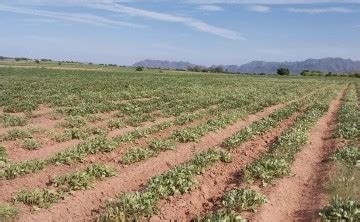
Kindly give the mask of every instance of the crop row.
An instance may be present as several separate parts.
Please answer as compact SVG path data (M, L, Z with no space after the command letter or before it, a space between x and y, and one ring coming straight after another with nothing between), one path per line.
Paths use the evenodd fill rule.
M253 123L236 133L224 141L222 145L224 148L233 149L240 146L242 143L271 130L278 125L281 121L290 117L296 112L304 111L306 112L296 119L295 125L288 129L279 137L277 142L272 145L270 152L274 152L276 148L280 154L280 149L284 149L278 141L281 140L283 141L292 131L302 133L298 131L300 124L302 129L307 130L311 127L310 121L313 123L327 110L326 105L332 94L325 91L321 91L307 97L302 100L293 102L286 106L276 111L267 117ZM233 193L246 190L252 194L253 199L248 200L244 198L239 200L236 205L239 208L230 208L223 202L229 198L229 194L230 193L225 193L221 199L222 201L218 207L220 209L200 217L197 218L193 221L216 221L222 219L228 219L232 221L243 221L240 212L248 209L249 202L253 204L252 210L255 211L257 207L266 202L266 198L262 195L253 190L235 188L235 189L229 192ZM266 154L258 160L247 166L243 173L250 183L249 179L263 179L263 182L268 182L270 170L276 170L277 164L266 165L272 153ZM287 144L290 146L297 146L294 139ZM276 157L279 159L272 161L276 163L283 157ZM321 107L318 101L324 101ZM321 113L317 113L313 109L317 111L321 108ZM304 122L308 123L305 128ZM235 201L235 197L230 198Z
M122 158L122 163L128 164L140 161L156 155L164 151L169 150L176 149L178 142L182 143L195 142L205 135L210 132L214 132L224 128L229 125L234 124L235 122L251 113L255 112L264 108L260 103L255 103L250 107L240 109L236 109L225 114L221 114L219 118L212 119L204 123L191 127L186 128L181 130L177 130L169 137L162 140L153 140L147 148L133 148L127 151Z
M218 207L219 209L213 212L207 214L201 217L198 217L192 220L195 222L220 221L246 222L239 213L239 212L252 210L251 211L255 212L263 204L268 202L267 198L263 195L252 189L246 188L235 188L225 193L221 200L221 202Z
M160 182L154 185L150 182L146 189L142 192L128 193L122 194L118 201L111 203L106 207L105 212L99 218L100 221L108 221L131 220L139 219L144 216L146 217L151 215L156 212L156 208L153 207L157 205L159 196L163 198L178 192L183 193L188 192L190 188L193 184L192 180L183 178L178 178L172 175L188 174L184 171L176 169L164 174L165 176L156 177L158 181L167 180L171 185L167 185L163 189ZM262 196L253 191L249 190L235 189L227 194L223 203L226 209L221 215L229 215L225 213L234 208L249 209L256 209L260 203L265 202L265 197ZM287 118L294 112L300 110L300 104L291 103L290 105L278 111L276 116ZM164 143L157 143L158 145L151 144L152 148L150 147L144 150L151 150L148 152L156 152L171 149L174 147L170 140L165 140ZM156 189L159 194L155 195L147 190ZM179 181L184 184L179 187L181 188L175 188L179 185L172 185L179 183ZM310 97L314 100L322 96L318 96L316 97ZM169 186L172 189L165 188ZM323 91L320 95L324 95ZM251 137L246 138L250 139Z
M194 116L193 115L190 119L188 114L179 117L173 121L169 121L154 125L152 127L140 130L134 130L126 134L115 137L112 141L103 136L104 135L97 136L77 145L74 147L64 151L62 151L46 159L42 160L37 159L28 161L24 161L15 163L11 163L3 168L0 172L0 177L8 179L13 179L19 176L35 172L44 169L45 166L52 164L69 164L76 161L80 161L88 155L97 153L102 152L110 152L118 147L120 144L133 142L141 138L149 135L163 130L170 127L174 124L181 124L185 123L183 119L187 116L187 121L193 121L202 116L201 114Z
M244 172L244 176L247 181L252 182L259 179L263 184L267 184L277 178L288 175L291 162L293 161L295 154L308 142L309 131L323 114L328 110L330 100L336 95L333 93L328 93L323 95L323 98L319 98L311 104L309 106L303 115L297 118L293 126L283 132L281 136L271 145L269 153L253 163L247 166Z
M20 202L32 206L36 209L37 208L46 208L51 206L51 204L55 203L62 199L66 195L73 191L91 189L93 182L102 178L115 176L116 172L113 168L103 165L95 165L91 165L85 169L74 173L61 176L51 179L49 183L54 187L52 189L48 188L29 190L21 190L16 194L15 201Z
M338 115L338 122L335 136L346 140L345 144L337 148L330 158L335 164L335 168L326 186L328 193L331 198L329 205L320 210L320 216L323 220L332 221L356 221L360 219L360 199L358 191L360 184L360 170L359 166L360 160L360 147L359 143L360 135L360 110L358 104L358 100L354 85L350 85L344 99Z
M179 117L174 121L165 122L143 130L135 130L127 134L116 137L112 140L108 140L104 136L100 135L76 146L76 147L60 152L54 156L44 160L39 160L25 161L8 165L2 174L2 176L8 179L12 179L18 176L41 170L48 165L57 163L68 164L75 161L80 161L88 155L100 152L110 152L115 149L121 144L125 143L129 143L141 138L160 131L170 127L174 124L182 124L199 118L203 115L200 114L196 115L184 115ZM197 135L203 134L205 129L214 131L225 126L230 123L243 116L243 113L236 110L227 115L223 115L218 119L212 120L195 129L201 129L202 133ZM251 106L253 110L258 110L263 107L255 104L268 104L267 97L266 97ZM72 121L68 121L67 126L78 126L84 123L81 120L75 119ZM221 113L221 108L216 109L210 109L210 112L216 111L215 114Z
M103 212L98 218L98 221L131 221L150 216L157 211L156 207L160 199L163 199L167 197L172 196L178 193L182 194L192 189L196 183L194 177L202 173L212 165L219 161L229 162L231 158L229 155L221 151L213 149L209 149L194 156L194 158L188 162L179 166L177 166L171 170L159 176L156 176L150 179L150 180L142 192L122 193L116 201L108 203Z

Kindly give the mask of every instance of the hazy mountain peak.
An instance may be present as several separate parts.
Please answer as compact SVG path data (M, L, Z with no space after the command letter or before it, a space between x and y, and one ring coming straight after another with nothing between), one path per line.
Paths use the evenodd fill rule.
M276 73L277 69L281 67L288 68L290 69L291 73L299 74L303 70L309 70L326 72L341 73L356 72L360 72L360 61L354 61L350 59L337 58L329 57L325 57L327 58L315 59L310 58L304 61L288 62L276 62L254 61L239 66L235 65L220 65L224 70L228 70L229 72L254 73ZM159 60L150 60L148 59L134 64L133 66L140 66L152 68L175 69L185 69L190 66L192 67L197 65L187 62L174 62Z

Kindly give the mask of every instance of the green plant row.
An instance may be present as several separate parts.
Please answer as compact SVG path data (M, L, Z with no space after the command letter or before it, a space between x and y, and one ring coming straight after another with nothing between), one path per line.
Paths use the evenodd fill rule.
M63 198L63 197L71 192L78 190L84 190L92 188L92 184L97 180L107 177L111 177L116 175L116 170L110 167L103 165L93 164L95 165L91 165L85 169L74 173L61 176L54 178L50 181L54 188L48 188L29 190L23 190L17 193L15 200L34 207L45 208L49 207Z
M194 127L190 127L180 130L175 131L170 137L163 140L153 140L147 148L133 148L129 150L124 154L122 158L122 163L129 164L140 161L159 154L159 153L167 150L176 149L177 145L176 142L178 141L183 143L196 141L200 138L205 135L209 132L213 132L223 128L230 124L232 124L240 118L244 117L247 113L259 109L260 105L253 105L251 109L246 110L242 109L237 109L233 110L228 113L224 114L220 114L220 117L210 120L205 123L200 124ZM158 144L163 144L163 147L161 149L154 147L154 144ZM187 122L191 120L190 118Z
M176 145L175 146L175 141L171 140L154 140L149 144L148 148L133 148L129 150L123 155L122 159L122 163L127 164L129 164L143 160L155 155L159 154L159 153L167 150L171 150L175 149Z
M0 178L13 179L19 176L39 171L43 169L48 165L53 164L70 164L76 161L81 161L88 155L103 152L107 153L112 151L117 148L118 145L125 143L130 143L136 141L136 140L154 133L159 132L163 130L172 126L176 120L174 121L169 121L152 126L152 127L141 130L135 130L128 133L124 135L118 136L111 140L107 139L106 137L101 135L97 136L74 147L64 151L62 151L46 159L42 160L34 159L36 160L18 162L9 164L2 169L0 169ZM182 116L178 118L183 118ZM181 124L182 122L178 123Z
M6 134L0 136L0 140L5 141L11 141L19 139L32 138L32 132L30 130L24 129L15 129L17 128L8 130Z
M83 140L88 138L92 136L101 135L106 136L108 132L109 131L105 128L97 127L81 127L79 128L76 127L72 128L66 128L64 131L64 132L54 134L52 139L57 142L61 142L68 141L74 139L78 139Z
M246 188L236 188L227 192L223 195L221 203L218 210L214 212L209 213L201 217L198 217L192 220L194 222L219 221L241 221L239 222L246 221L240 216L239 212L244 211L250 210L254 212L263 204L268 202L267 198L263 195L254 190Z
M217 210L219 211L212 212L205 215L201 217L198 217L192 220L192 222L215 222L219 221L224 222L246 222L246 219L242 219L244 218L238 213L236 213L230 210Z
M8 156L6 150L6 148L2 145L0 145L0 167L4 166L4 165L8 160Z
M301 102L294 102L288 105L281 109L276 111L269 116L261 119L261 120L255 122L241 130L225 140L222 144L223 147L228 148L233 148L250 139L255 136L262 134L272 129L278 125L281 121L290 117L296 112L300 111L302 104Z
M27 119L23 117L8 114L4 114L4 115L0 117L0 122L2 122L4 127L24 126L27 124Z
M182 194L191 190L196 183L194 177L202 173L212 165L219 161L229 162L230 158L229 154L223 152L215 149L210 149L194 156L194 158L188 162L179 166L177 166L171 170L159 176L156 176L150 179L144 190L140 192L122 193L116 201L108 203L102 214L98 216L98 221L131 221L138 220L143 217L149 217L157 211L156 207L160 199L168 197L178 193Z
M254 137L262 134L274 128L282 121L289 118L295 113L300 111L311 104L322 98L324 94L324 91L320 91L310 96L307 96L301 100L295 101L278 110L274 112L268 116L261 119L251 124L233 135L225 140L222 144L223 148L231 149L236 147Z
M141 161L157 155L161 152L166 150L175 149L176 147L176 141L184 142L191 142L197 140L208 132L215 131L235 122L240 118L246 115L247 111L241 109L237 109L226 114L221 114L220 117L194 127L189 127L182 130L178 130L171 136L162 141L154 140L153 143L163 143L169 145L160 150L153 150L152 143L146 148L133 148L129 150L123 155L122 160L123 163L128 164ZM231 148L253 137L253 136L261 134L273 128L282 120L289 117L296 112L300 110L303 105L308 103L310 99L303 99L300 101L293 102L285 107L275 112L268 117L254 123L227 139L223 144L224 147ZM247 107L248 112L251 112L255 110L259 110L260 105L253 104L251 108ZM316 98L314 95L311 99Z
M354 166L360 163L360 146L353 144L355 145L348 145L344 147L342 147L336 150L331 157L332 160L335 160L343 162L345 164L352 165Z
M179 130L169 137L163 140L158 140L156 139L151 142L147 148L133 148L129 150L123 155L122 160L123 164L129 164L140 161L159 154L159 153L167 150L171 150L176 149L177 145L176 143L179 139L179 133L184 135L188 132L202 128L201 135L198 130L195 136L199 137L205 135L206 131L215 131L226 126L226 125L243 115L243 113L238 111L234 111L229 115L223 115L223 116L208 122L201 124L196 127L189 127L184 130ZM190 121L194 121L196 116L198 119L198 115L192 116L184 122L183 117L180 122L175 119L175 123L180 124L178 123L184 124ZM180 141L185 142L185 139Z
M325 221L341 221L352 222L356 222L360 220L360 202L349 199L345 199L341 197L337 196L333 197L330 202L330 205L324 208L320 211L319 216Z
M293 126L284 131L280 137L270 146L270 152L258 160L247 166L244 171L244 177L248 182L252 182L256 180L260 180L265 185L277 178L287 175L289 172L290 165L294 158L294 155L307 143L309 131L328 109L330 100L335 96L333 93L329 93L318 99L311 104L309 106L303 115L297 118Z
M354 139L359 139L360 137L360 109L358 105L358 101L355 89L353 85L351 85L348 90L348 92L345 96L343 100L343 103L339 112L338 119L337 136L341 138L353 140Z
M240 110L236 110L228 114L224 114L224 115L216 119L209 120L208 122L192 127L186 129L180 130L175 131L172 137L177 141L181 142L182 143L193 142L198 141L201 137L205 135L209 132L213 132L223 128L241 118L245 116L246 112L241 109Z
M360 134L360 111L354 85L350 85L344 99L338 115L338 124L335 136L346 140L346 144L337 148L330 158L330 159L334 161L335 168L326 186L328 193L331 198L329 205L320 210L319 217L325 221L349 221L351 222L360 220L360 198L359 194L360 180L360 170L359 166L360 158L360 147L358 141Z
M13 221L16 216L18 215L19 211L18 209L13 206L6 204L4 204L0 203L0 221L4 221L5 222L9 221Z

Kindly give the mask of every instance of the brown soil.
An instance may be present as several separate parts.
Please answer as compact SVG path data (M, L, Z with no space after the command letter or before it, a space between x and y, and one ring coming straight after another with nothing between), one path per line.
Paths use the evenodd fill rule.
M328 202L323 185L330 172L331 167L330 163L326 161L328 156L336 147L336 139L332 137L333 133L336 128L337 114L341 104L340 98L344 95L345 89L341 94L330 104L329 111L319 120L317 124L310 132L309 142L296 156L296 158L291 167L292 176L281 179L273 186L263 189L270 202L262 206L259 211L250 221L272 221L277 222L286 221L316 221L318 210Z
M115 198L117 194L121 192L138 190L153 176L158 175L169 170L173 166L183 163L190 159L193 155L194 150L198 151L205 150L222 142L223 140L252 122L268 115L284 105L278 105L267 108L263 111L256 114L250 115L245 119L216 133L210 133L201 139L197 144L193 143L181 144L177 150L164 152L155 157L149 159L142 162L133 164L128 166L117 167L121 173L116 177L107 179L99 182L90 190L76 192L71 196L66 197L65 199L48 210L45 209L34 213L25 213L20 216L20 221L72 221L76 219L77 221L90 220L93 216L92 211L97 212L100 206L104 206L105 201L109 198Z
M233 160L230 164L221 163L216 165L213 169L209 170L204 174L197 177L197 179L199 186L189 193L172 197L162 201L159 206L160 212L159 214L152 217L149 221L167 221L171 220L182 221L188 221L206 212L217 208L216 204L225 192L239 186L242 181L240 170L244 168L247 165L260 157L268 150L268 146L287 128L292 125L295 120L299 115L299 112L287 120L283 121L277 128L253 139L245 143L231 151Z

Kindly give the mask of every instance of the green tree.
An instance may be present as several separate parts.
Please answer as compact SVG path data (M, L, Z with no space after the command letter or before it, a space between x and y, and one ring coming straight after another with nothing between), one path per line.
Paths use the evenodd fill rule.
M289 69L285 68L281 68L277 69L277 74L280 75L290 75L290 73Z

